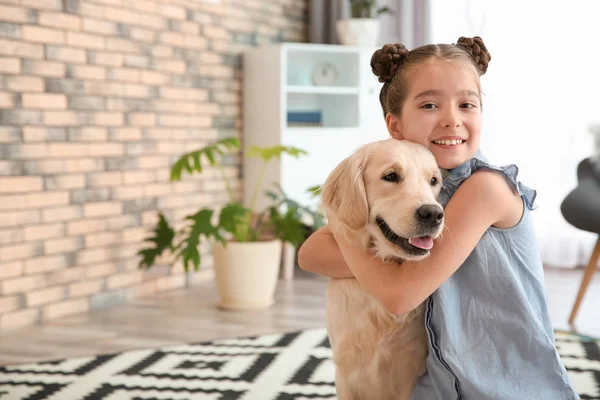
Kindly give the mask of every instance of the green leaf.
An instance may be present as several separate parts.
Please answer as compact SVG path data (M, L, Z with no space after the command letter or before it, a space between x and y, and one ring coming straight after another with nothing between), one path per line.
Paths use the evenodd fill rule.
M375 13L377 17L378 16L384 14L389 14L393 15L394 13L392 9L391 10L388 6L385 6L378 8Z
M215 157L212 151L207 151L206 154L206 156L209 162L213 167L216 163Z
M222 208L219 218L219 226L223 228L226 231L236 236L237 236L241 229L245 229L241 225L245 224L247 215L252 211L244 207L238 203L230 203Z
M297 214L297 210L289 207L285 214L281 214L276 208L272 207L270 210L270 221L273 226L275 234L283 241L289 242L296 247L299 247L305 239L306 231L305 225L300 220Z
M272 199L276 204L272 206L278 210L282 208L295 210L296 219L305 225L306 216L313 222L311 226L314 230L318 229L325 225L325 218L323 214L317 210L314 210L309 207L302 205L295 200L288 197L279 184L275 183L274 185L278 190L279 194L273 191L265 191L266 195ZM311 193L315 197L320 195L322 187L320 184L307 188L307 192Z
M217 148L223 148L227 150L232 150L239 149L241 144L239 140L240 139L238 139L234 137L228 137L222 139L218 141L215 145Z
M369 18L371 15L371 9L373 6L373 0L351 0L351 12L353 18Z
M371 18L379 16L386 13L393 14L395 13L387 6L376 8L376 2L373 0L350 0L351 8L351 16L354 18Z
M201 174L202 170L201 157L200 159L201 154L199 153L193 156L194 163L194 167L197 172ZM190 174L194 172L193 171L190 167L188 170L188 171Z
M212 237L220 241L224 241L217 227L213 226L211 221L213 210L207 209L202 209L202 210L193 215L187 216L185 220L190 220L192 223L187 230L186 234L181 244L180 256L183 258L184 268L187 271L193 266L196 271L198 270L201 262L201 257L198 248L202 234L208 239L208 238Z
M159 220L153 231L154 235L145 239L144 242L149 242L155 246L140 250L137 254L143 257L142 258L139 264L139 268L149 268L153 266L157 258L161 256L164 251L169 249L173 250L173 241L175 237L175 230L169 226L168 222L163 214L159 212Z
M306 155L309 153L306 151L295 147L276 145L278 146L267 147L263 147L253 146L248 150L247 156L261 158L263 161L268 162L274 157L280 158L283 154L287 154L295 158L297 158L302 155Z
M264 193L269 199L273 201L277 201L280 197L280 195L272 191L266 190Z
M314 185L316 186L309 187L307 190L307 192L311 193L312 197L317 197L321 194L322 190L322 185Z
M180 181L184 170L191 174L195 171L201 173L203 169L202 164L202 159L206 158L207 162L214 167L217 163L215 153L222 155L224 155L240 148L240 142L237 138L229 137L220 140L213 144L186 154L179 158L172 167L170 177L171 181Z

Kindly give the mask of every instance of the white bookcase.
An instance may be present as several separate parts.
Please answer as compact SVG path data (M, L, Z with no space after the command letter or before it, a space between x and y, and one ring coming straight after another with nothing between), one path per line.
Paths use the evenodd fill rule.
M243 62L243 135L244 151L253 145L262 146L284 145L298 147L310 153L298 159L284 156L281 161L272 161L266 174L256 207L259 211L270 202L262 193L276 181L289 196L303 204L315 205L316 201L305 190L312 186L322 184L334 167L361 145L374 140L385 139L388 135L379 102L380 83L370 69L370 59L376 49L335 45L283 43L256 47L245 52ZM254 158L244 158L243 172L244 200L248 206L262 163ZM320 112L321 122L316 126L296 126L287 120L289 112L309 111ZM324 63L331 65L337 73L336 80L313 82L313 71Z

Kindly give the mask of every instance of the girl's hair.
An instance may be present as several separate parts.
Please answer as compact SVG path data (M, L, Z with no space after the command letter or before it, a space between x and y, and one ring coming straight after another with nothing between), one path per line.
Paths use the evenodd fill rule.
M409 51L403 44L387 44L373 54L371 61L372 72L378 77L379 82L384 82L380 94L380 101L384 116L388 113L400 117L401 110L409 91L408 72L422 63L433 58L444 60L460 60L470 63L476 70L479 76L483 75L487 70L491 56L481 38L477 36L472 38L460 37L456 44L428 44Z

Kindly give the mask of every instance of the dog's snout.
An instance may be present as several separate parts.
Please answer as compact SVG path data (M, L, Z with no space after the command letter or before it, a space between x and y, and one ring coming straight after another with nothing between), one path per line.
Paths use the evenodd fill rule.
M443 209L437 205L428 204L422 206L417 209L417 219L432 226L440 225L444 217Z

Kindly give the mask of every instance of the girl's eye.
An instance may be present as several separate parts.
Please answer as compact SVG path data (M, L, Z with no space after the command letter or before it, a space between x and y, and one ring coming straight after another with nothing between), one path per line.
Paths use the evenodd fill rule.
M476 105L472 103L464 103L459 107L464 108L476 108Z
M436 186L439 182L438 178L436 177L432 177L430 182L431 186Z
M438 107L433 103L426 103L421 106L421 108L428 109L432 109Z
M400 179L397 173L393 172L391 173L389 173L383 176L382 179L389 182L395 182L395 183L399 182Z

